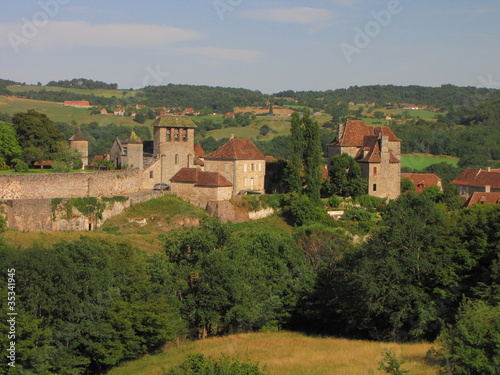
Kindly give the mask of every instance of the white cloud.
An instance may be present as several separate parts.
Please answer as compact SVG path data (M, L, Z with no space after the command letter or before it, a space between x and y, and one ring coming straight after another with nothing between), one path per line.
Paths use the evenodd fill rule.
M225 48L204 46L200 47L188 47L180 49L179 53L183 54L187 54L196 55L209 58L215 60L224 60L246 62L252 62L256 60L261 56L261 52L256 50L231 49Z
M333 18L333 14L327 10L317 8L303 7L297 7L293 8L258 9L257 9L238 12L240 16L251 19L268 21L281 23L294 24L313 25L324 24L328 22Z
M25 20L24 24L0 25L0 46L6 46L11 45L12 38L20 38L25 41L23 45L33 48L82 46L103 47L146 47L163 46L171 43L201 38L202 36L199 32L170 26L138 24L113 24L95 25L82 21L65 22L55 21L49 21L45 24L34 25L31 21Z

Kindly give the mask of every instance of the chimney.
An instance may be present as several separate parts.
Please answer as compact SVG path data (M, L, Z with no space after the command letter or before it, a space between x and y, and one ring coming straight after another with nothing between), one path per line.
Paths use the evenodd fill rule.
M230 138L230 139L234 139L234 133L231 133Z
M488 166L487 168L487 172L491 172L491 167Z

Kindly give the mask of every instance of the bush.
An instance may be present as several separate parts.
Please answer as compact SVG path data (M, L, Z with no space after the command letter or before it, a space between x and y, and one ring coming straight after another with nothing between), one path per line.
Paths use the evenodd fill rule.
M291 193L284 196L283 201L282 213L283 215L290 225L299 226L326 221L329 217L324 210L323 207L314 202L313 200L306 196L295 193Z
M63 173L70 172L71 168L70 167L66 162L62 161L55 161L52 165L52 170L56 173Z
M249 362L230 361L228 357L224 356L219 360L214 360L210 358L206 358L203 354L195 353L188 355L182 364L164 373L166 375L186 375L190 374L211 375L266 375L266 373L260 370L259 365Z
M15 171L19 173L25 173L29 171L29 167L28 166L24 161L18 160L15 165L14 168Z
M443 368L443 373L452 373L456 375L498 375L500 367L500 305L491 306L482 301L464 303L459 311L456 324L445 329L438 339L441 346L438 356Z
M335 208L340 207L341 204L343 200L339 196L335 195L332 195L328 200L327 204L328 204L329 207Z

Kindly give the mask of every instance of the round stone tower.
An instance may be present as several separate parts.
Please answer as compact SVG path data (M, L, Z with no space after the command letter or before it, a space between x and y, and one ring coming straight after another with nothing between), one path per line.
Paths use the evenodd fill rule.
M88 145L88 141L86 137L79 127L76 132L69 140L69 146L71 149L75 149L80 152L82 156L81 161L82 159L82 169L86 169L85 168L88 164L89 154L88 149L89 149Z

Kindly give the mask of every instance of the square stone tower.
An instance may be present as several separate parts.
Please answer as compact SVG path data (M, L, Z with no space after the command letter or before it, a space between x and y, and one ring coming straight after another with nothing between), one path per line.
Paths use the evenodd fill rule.
M193 167L195 162L194 153L194 130L196 126L192 120L186 116L161 116L153 123L154 131L154 157L159 159L161 176L162 181L167 181L182 168L189 168Z
M82 157L81 156L82 164L82 170L88 165L89 153L89 144L88 140L79 127L76 132L69 140L69 146L71 149L75 149L81 153Z

